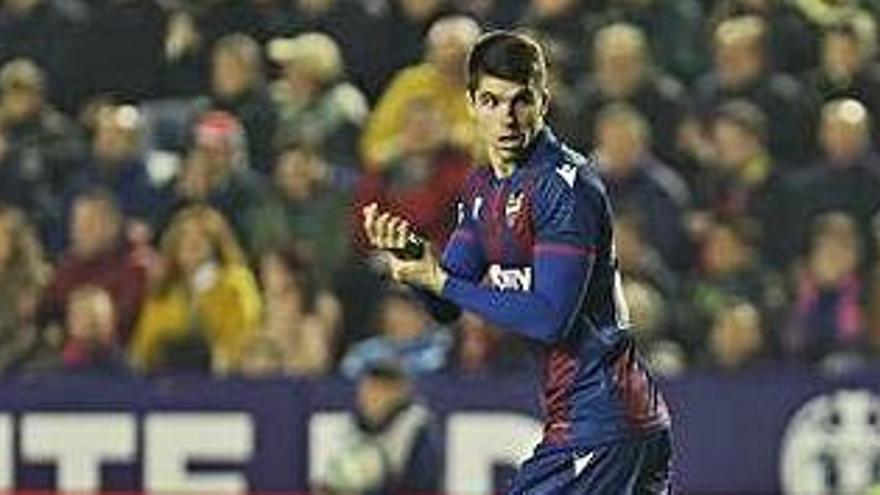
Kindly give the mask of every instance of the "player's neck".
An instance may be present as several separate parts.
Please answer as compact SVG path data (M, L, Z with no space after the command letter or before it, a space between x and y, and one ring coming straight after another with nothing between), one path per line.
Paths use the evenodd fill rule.
M489 155L489 161L494 173L495 177L499 179L504 179L510 177L514 173L516 166L516 161L513 159L504 159L497 155L497 154L490 150Z

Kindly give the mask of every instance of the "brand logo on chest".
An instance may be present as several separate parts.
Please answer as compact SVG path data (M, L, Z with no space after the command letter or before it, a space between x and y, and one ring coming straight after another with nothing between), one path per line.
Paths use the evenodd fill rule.
M503 291L530 291L532 287L532 271L531 267L514 268L502 268L499 264L494 264L489 267L488 274L488 278L493 288Z

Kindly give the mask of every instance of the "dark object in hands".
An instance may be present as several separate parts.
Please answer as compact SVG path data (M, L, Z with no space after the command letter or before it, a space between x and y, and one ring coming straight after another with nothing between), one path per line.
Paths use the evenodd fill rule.
M390 249L389 251L397 258L403 260L417 260L422 258L424 254L426 242L422 237L414 233L410 233L407 239L405 246L401 248Z

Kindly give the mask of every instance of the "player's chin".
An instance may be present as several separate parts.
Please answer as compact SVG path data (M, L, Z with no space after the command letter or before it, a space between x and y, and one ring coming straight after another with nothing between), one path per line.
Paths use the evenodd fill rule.
M517 143L515 144L511 144L497 145L495 149L497 156L505 160L514 159L518 157L522 152L522 147Z

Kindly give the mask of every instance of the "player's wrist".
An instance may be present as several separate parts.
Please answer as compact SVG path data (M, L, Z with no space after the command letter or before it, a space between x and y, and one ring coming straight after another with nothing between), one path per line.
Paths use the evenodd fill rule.
M443 290L449 277L448 273L444 269L438 265L436 265L434 274L430 288L436 295L442 295Z

